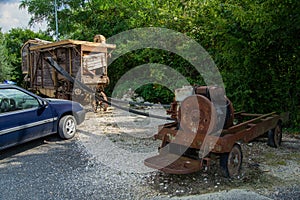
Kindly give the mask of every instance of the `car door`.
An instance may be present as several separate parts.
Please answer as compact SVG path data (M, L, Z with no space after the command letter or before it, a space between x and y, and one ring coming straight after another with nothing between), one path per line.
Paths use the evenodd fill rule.
M1 88L0 91L1 104L0 105L0 149L17 144L21 143L44 136L52 133L54 129L53 128L54 121L53 114L51 108L47 105L46 101L30 93L17 88Z

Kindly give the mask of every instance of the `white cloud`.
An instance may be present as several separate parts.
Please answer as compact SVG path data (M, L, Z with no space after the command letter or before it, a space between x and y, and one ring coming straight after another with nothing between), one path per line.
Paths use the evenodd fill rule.
M2 32L8 32L10 29L15 28L29 28L32 30L37 32L39 30L45 30L46 28L46 23L38 24L33 27L29 27L28 24L30 17L26 9L19 9L19 6L20 2L18 2L13 1L7 2L9 1L3 2L4 1L0 2L0 26L2 30Z

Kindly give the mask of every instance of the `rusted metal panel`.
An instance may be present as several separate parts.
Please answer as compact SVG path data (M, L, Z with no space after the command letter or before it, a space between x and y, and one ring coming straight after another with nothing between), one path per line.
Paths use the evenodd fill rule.
M273 113L264 114L260 114L250 115L246 113L241 113L240 116L243 117L247 116L248 117L257 116L251 119L238 124L234 126L232 126L222 132L225 133L233 133L238 132L238 131L247 129L248 125L252 123L262 122L260 121L265 118L270 116L275 115L275 112L271 112ZM240 115L236 115L237 119L239 116Z
M178 119L180 123L180 127L185 131L187 132L191 132L200 134L204 134L212 132L215 128L216 122L217 122L216 115L217 114L215 109L212 103L205 97L201 95L194 95L187 97L181 104L180 111L179 109L178 115Z
M152 168L157 169L164 172L174 174L185 174L192 173L198 171L202 168L200 160L197 160L182 156L180 156L173 154L161 154L156 156L149 158L144 161L145 165Z

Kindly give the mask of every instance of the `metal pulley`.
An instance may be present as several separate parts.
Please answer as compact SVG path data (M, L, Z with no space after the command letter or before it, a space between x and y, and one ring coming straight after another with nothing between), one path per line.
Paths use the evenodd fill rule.
M178 114L178 122L180 123L180 127L184 130L182 131L203 134L209 133L213 130L214 130L217 120L217 115L216 110L214 106L210 100L204 96L200 95L194 95L187 97L181 104Z
M225 129L233 125L234 113L234 109L230 100L221 92L219 88L197 87L195 93L195 94L187 97L181 102L179 107L177 120L178 120L180 126L184 131L194 133L205 134L210 133L217 132L222 129ZM212 101L212 94L214 95Z

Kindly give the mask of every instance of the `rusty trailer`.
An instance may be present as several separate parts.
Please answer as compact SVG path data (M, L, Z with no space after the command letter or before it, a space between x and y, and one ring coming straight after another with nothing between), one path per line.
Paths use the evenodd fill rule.
M92 97L79 88L74 86L73 84L60 74L46 62L45 58L51 57L69 74L100 94L105 99L107 99L103 89L109 84L109 78L107 72L107 60L111 51L117 47L113 44L106 44L103 36L96 35L93 42L74 40L64 40L56 42L51 42L39 39L29 40L23 45L21 50L22 56L22 71L25 77L24 80L26 88L43 96L77 101L83 104L93 102L95 108L96 104Z
M158 133L153 137L162 141L158 155L147 159L143 162L147 166L167 173L176 174L186 174L198 171L205 167L209 167L212 159L219 159L221 169L225 176L230 177L237 176L241 168L243 156L240 144L249 142L260 136L268 136L268 145L276 148L280 145L282 138L282 123L286 120L287 116L279 115L274 112L266 114L251 114L243 112L234 113L233 106L229 100L219 88L214 87L200 86L192 89L190 94L183 98L177 98L172 104L169 113L177 121L170 123L158 126ZM226 102L225 111L223 125L222 129L215 129L220 114L216 101L212 103L210 95L214 93L224 98ZM175 91L175 98L177 96Z

